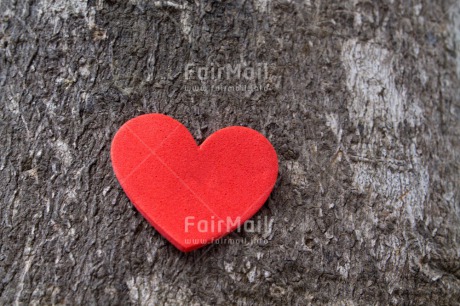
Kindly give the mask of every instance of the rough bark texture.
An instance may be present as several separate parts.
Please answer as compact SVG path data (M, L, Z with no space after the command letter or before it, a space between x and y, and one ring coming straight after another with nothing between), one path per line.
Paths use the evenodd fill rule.
M0 304L310 304L360 305L371 304L457 304L460 299L460 116L459 73L460 6L457 1L399 0L377 1L356 0L344 1L199 1L5 0L0 2L1 15L0 48L0 134L1 223L0 254ZM264 232L232 234L233 240L267 238L268 244L211 245L190 254L182 254L158 234L131 205L113 175L109 157L110 141L116 130L129 118L149 112L163 112L183 122L200 142L216 130L231 125L246 125L262 132L271 140L279 154L280 175L273 193L258 215L271 220ZM187 62L202 66L244 63L248 65L268 62L269 78L257 81L271 88L266 91L218 92L190 90L190 86L202 84L197 79L187 80L184 75ZM223 86L252 83L244 80L212 80Z

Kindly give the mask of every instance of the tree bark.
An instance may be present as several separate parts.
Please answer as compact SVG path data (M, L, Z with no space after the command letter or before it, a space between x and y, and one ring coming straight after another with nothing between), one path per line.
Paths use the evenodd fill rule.
M0 148L1 209L0 268L0 305L20 304L182 304L293 305L316 304L347 305L391 304L438 305L458 304L460 300L460 52L460 6L457 1L399 0L374 1L262 0L247 1L59 0L5 0L0 3L2 13L0 39L0 129L3 144ZM191 253L181 253L157 233L132 206L113 175L109 156L111 139L118 128L131 117L152 112L168 114L186 125L199 143L216 130L231 125L245 125L264 133L279 153L280 177L269 200L254 218L267 218L268 224L262 231L230 234L233 243L213 244ZM263 67L261 75L205 77L201 67ZM265 244L249 243L259 237L269 241ZM253 88L235 88L254 85L263 86L262 90Z

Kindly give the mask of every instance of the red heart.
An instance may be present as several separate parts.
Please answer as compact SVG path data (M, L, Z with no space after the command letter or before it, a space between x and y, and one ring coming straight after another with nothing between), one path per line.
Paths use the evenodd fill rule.
M268 140L261 134L249 128L236 126L224 128L214 133L198 146L189 131L179 122L165 115L159 114L148 114L131 119L121 127L114 137L111 148L112 165L116 176L130 200L143 216L165 237L180 250L186 252L200 247L231 232L255 214L267 199L275 183L278 172L278 162L276 152Z

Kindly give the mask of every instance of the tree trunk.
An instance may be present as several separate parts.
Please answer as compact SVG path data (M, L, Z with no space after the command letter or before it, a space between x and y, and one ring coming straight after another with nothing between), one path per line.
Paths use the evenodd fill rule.
M0 128L3 144L0 148L1 209L0 272L0 304L172 304L304 305L309 304L353 305L383 304L446 305L460 302L460 6L458 1L400 0L373 1L265 0L244 1L62 0L2 0L0 42ZM271 197L254 219L269 220L261 231L233 233L225 243L211 245L184 255L158 234L132 206L112 173L109 153L111 140L118 128L131 117L152 112L168 114L186 125L199 143L216 130L232 125L246 125L265 134L279 154L280 176ZM268 243L252 243L263 238Z

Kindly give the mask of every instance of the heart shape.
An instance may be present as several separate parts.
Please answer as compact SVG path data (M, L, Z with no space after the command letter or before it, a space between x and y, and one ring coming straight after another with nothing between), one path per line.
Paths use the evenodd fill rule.
M187 252L198 248L224 236L241 225L258 211L267 199L273 188L278 174L278 162L276 153L270 142L260 133L249 128L237 126L227 127L216 132L209 137L199 146L185 126L172 118L161 114L147 114L131 119L120 128L112 140L111 153L112 165L116 176L130 200L151 225L181 251Z

